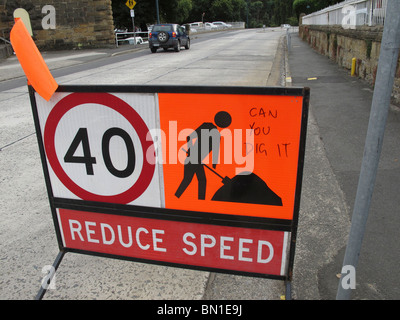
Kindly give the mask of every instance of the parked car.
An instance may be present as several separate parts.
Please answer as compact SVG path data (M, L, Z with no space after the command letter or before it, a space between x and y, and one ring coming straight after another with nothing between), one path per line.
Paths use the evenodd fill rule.
M123 29L119 28L115 28L114 31L114 33L124 33L128 32L128 29L127 28Z
M192 22L194 23L190 23L191 30L193 28L201 28L203 27L203 23L201 22Z
M130 37L125 39L127 41L128 41L129 44L135 44L135 40L136 40L136 44L142 44L147 42L143 41L142 37L138 36L134 37Z
M169 48L173 48L178 53L183 45L187 51L190 47L190 38L183 27L176 24L155 24L152 30L149 34L149 47L152 53L156 53L158 48L162 48L166 51Z
M217 21L212 23L215 27L216 25L218 29L224 29L231 28L232 26L231 24L227 24L224 22L220 21Z
M205 22L207 23L204 23L205 29L208 30L214 30L218 29L218 26L215 25L209 22Z

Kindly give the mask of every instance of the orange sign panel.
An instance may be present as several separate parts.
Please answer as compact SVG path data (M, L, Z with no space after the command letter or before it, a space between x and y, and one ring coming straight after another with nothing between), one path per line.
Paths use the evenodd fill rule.
M215 94L189 93L158 93L161 130L165 135L163 143L163 170L165 201L165 208L279 219L293 219L298 175L299 158L302 124L303 96Z

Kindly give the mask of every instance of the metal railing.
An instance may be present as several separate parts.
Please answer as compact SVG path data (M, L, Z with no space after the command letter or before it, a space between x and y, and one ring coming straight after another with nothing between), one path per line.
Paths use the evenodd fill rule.
M6 39L2 37L0 37L0 40L5 42L5 44L10 44L11 46L11 42Z
M345 1L308 15L304 16L302 20L302 25L341 25L345 28L353 28L364 25L372 26L377 25L383 25L386 16L387 0L345 0Z
M3 58L5 58L12 55L13 54L13 50L11 42L6 38L6 35L10 36L9 35L9 31L7 30L1 30L2 37L1 35L0 38L0 59Z

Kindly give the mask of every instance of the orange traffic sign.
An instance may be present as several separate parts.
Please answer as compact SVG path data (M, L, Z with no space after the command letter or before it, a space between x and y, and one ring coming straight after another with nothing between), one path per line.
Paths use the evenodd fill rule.
M303 96L232 94L179 94L167 93L159 95L159 101L161 128L168 138L163 145L164 158L165 162L163 166L165 201L166 208L221 213L248 216L283 219L293 219L298 176L303 110ZM229 119L221 125L218 115L224 115ZM215 135L207 135L214 130Z

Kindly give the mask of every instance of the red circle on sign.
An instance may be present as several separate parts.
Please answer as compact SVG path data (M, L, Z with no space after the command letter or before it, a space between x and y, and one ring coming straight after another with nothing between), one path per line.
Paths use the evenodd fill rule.
M61 100L54 106L47 119L44 132L44 140L45 148L48 160L54 172L61 182L74 194L84 200L125 204L137 199L148 187L152 179L155 169L155 160L154 145L152 140L147 140L146 137L149 130L146 124L137 112L128 104L115 96L108 93L72 93ZM57 157L55 145L55 135L57 127L61 119L68 111L77 106L88 103L104 105L114 110L126 118L138 134L142 146L143 154L143 167L138 179L129 189L119 194L113 195L101 195L90 192L77 185L67 174L62 167ZM150 154L154 158L145 160ZM148 150L152 152L145 152Z

